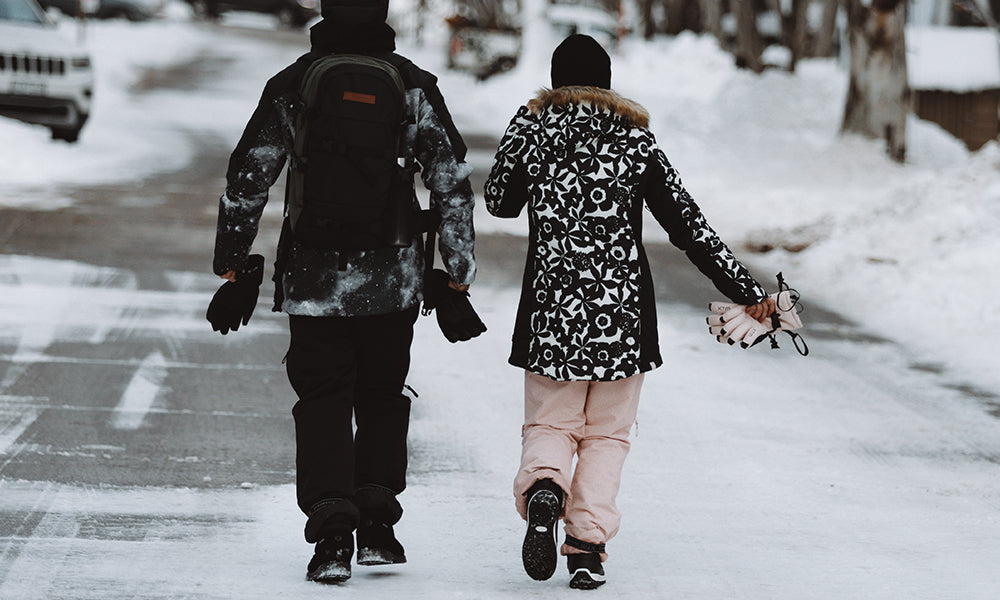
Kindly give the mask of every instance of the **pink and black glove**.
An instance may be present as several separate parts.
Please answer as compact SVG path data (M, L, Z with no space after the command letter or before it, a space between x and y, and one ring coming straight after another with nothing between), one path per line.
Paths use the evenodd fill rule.
M729 302L711 302L708 307L712 313L706 320L711 334L721 343L732 345L738 344L745 349L755 345L767 337L771 339L773 349L778 347L774 336L781 331L787 332L792 338L797 350L804 356L808 354L808 348L799 334L793 332L801 328L803 324L799 315L802 307L798 304L799 294L786 285L780 272L778 276L779 292L768 296L775 301L775 311L762 322L752 318L746 311L746 305Z

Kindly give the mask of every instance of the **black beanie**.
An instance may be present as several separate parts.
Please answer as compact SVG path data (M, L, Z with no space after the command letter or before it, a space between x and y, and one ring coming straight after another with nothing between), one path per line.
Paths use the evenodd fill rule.
M388 0L321 0L321 15L325 18L343 20L352 24L382 23L386 21L388 13Z
M551 83L553 88L572 85L611 89L611 64L610 57L601 45L592 37L581 34L573 34L560 43L553 53L551 65Z

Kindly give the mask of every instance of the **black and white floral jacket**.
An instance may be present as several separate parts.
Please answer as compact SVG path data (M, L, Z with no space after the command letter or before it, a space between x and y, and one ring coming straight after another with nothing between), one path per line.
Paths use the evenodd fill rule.
M338 253L310 248L286 239L279 251L282 271L275 273L276 301L274 309L300 316L361 316L402 311L416 305L422 298L424 251L418 235L410 247L348 252L346 269L340 269ZM219 275L242 268L258 231L259 221L271 188L293 151L293 127L300 84L307 68L321 53L315 52L305 55L270 80L230 160L225 194L220 199L213 271ZM442 215L437 237L444 267L455 283L471 284L475 275L473 212L475 200L468 178L472 168L464 162L466 148L453 123L436 84L436 78L396 53L371 53L396 64L406 87L406 107L409 124L405 133L406 153L421 165L423 185L431 192L431 204Z
M525 205L529 212L529 246L510 359L512 365L561 381L578 380L613 381L648 371L660 365L652 280L642 240L642 212L645 204L672 240L727 298L751 305L767 297L764 290L713 231L648 129L648 114L641 106L609 90L586 87L562 87L544 91L515 114L500 144L485 190L488 211L498 217L517 217Z

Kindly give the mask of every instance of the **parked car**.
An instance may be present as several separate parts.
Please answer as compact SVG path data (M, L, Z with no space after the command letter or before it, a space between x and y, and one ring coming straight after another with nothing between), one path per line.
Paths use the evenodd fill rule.
M125 18L130 21L144 21L162 17L165 5L165 0L99 0L99 7L93 14L94 18L103 19Z
M75 143L90 113L94 86L94 79L90 57L86 49L64 36L48 19L36 0L0 0L0 115L48 127L53 138Z
M132 21L147 21L162 16L166 0L38 0L39 4L46 9L53 8L66 15L74 17L82 15L90 18L103 19L111 19L122 18Z
M301 27L319 15L320 5L319 0L186 0L191 5L196 16L208 19L217 19L223 12L236 11L243 11L274 14L282 25L290 27Z
M450 29L450 33L447 64L448 68L470 72L480 80L484 80L493 75L512 69L517 63L521 46L521 31L513 27L485 27L461 16L453 16L446 20Z

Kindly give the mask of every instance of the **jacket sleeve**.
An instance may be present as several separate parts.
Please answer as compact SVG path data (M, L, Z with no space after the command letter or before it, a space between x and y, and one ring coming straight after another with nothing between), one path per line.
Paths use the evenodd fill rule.
M499 145L491 172L485 184L485 198L487 210L494 216L506 218L514 218L518 216L529 199L526 170L522 154L527 145L525 131L530 124L528 107L522 106L512 119Z
M437 210L441 218L438 228L438 245L445 268L453 281L460 284L471 284L475 277L474 240L473 213L475 200L469 180L472 168L459 157L448 131L423 89L416 110L416 137L414 143L414 153L422 168L421 174L424 185L430 192L431 208ZM457 150L464 155L464 143Z
M667 232L672 243L684 252L692 263L713 282L716 288L732 301L742 304L754 304L766 299L766 292L711 228L697 205L683 186L678 173L670 164L661 148L651 145L647 173L645 200L654 217Z
M268 191L283 170L291 145L291 128L290 101L287 94L279 95L280 83L277 76L266 86L259 103L248 123L240 140L230 158L227 174L227 187L219 203L219 208L213 270L218 275L242 268L257 234L260 218L268 199Z

